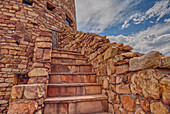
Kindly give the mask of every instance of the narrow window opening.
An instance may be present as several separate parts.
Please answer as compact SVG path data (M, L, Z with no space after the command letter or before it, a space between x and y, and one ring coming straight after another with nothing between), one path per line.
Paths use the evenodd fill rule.
M24 4L32 6L33 2L33 0L23 0L23 2Z
M53 5L47 2L47 9L51 11L53 11L55 8Z
M66 14L66 22L71 28L72 26L72 21Z

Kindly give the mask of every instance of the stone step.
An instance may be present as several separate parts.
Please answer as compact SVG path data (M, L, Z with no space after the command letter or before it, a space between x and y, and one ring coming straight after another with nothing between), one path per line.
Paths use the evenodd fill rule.
M87 63L87 59L85 58L79 58L65 57L59 57L55 56L57 57L52 57L52 61L51 62L52 64L63 63Z
M107 96L103 95L90 95L86 96L79 96L67 97L63 97L47 98L45 101L45 103L44 114L89 114L96 113L107 112L108 110Z
M101 94L101 84L97 83L64 83L62 84L48 84L47 95L49 97L58 97L73 96L79 96L90 95Z
M96 82L96 78L94 73L62 73L64 74L60 73L51 73L49 77L49 83L52 84L68 83L94 83Z
M83 55L79 53L66 52L52 51L52 57L65 57L78 58L85 58L84 55Z
M90 113L93 114L113 114L109 112L100 112L98 113Z
M79 53L79 52L71 50L69 50L58 48L57 49L53 48L53 51L56 52L56 51L59 52L68 52L75 53Z
M92 72L92 68L91 64L89 64L85 63L87 64L83 63L85 64L80 63L82 64L78 63L60 63L58 64L52 64L52 72L68 72L72 73L79 72Z

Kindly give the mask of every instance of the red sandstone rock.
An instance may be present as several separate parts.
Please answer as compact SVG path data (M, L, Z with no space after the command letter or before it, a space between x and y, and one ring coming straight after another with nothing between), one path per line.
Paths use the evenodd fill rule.
M135 105L135 104L132 98L129 96L122 95L121 97L121 101L123 105L124 108L129 111L134 111Z
M15 102L12 102L9 107L8 114L16 114L14 113L18 114L16 113L27 114L34 114L34 113L38 108L38 104L34 101L19 101Z
M146 100L140 100L140 104L142 108L143 108L145 112L149 113L150 111L150 105L148 101Z
M21 99L23 96L23 86L13 86L12 89L11 98L14 99Z
M124 45L123 50L128 51L133 50L133 48L131 46L127 45L128 46L125 46Z

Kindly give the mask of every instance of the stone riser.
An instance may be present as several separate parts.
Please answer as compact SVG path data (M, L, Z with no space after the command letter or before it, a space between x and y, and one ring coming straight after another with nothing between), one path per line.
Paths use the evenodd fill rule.
M48 86L48 91L47 89L48 93L48 97L58 97L73 96L79 96L90 95L101 94L101 86L70 86L72 87L68 86L69 87L65 86L50 86L52 85Z
M67 72L71 73L82 72L92 72L92 66L86 65L88 66L82 65L66 65L58 64L54 65L53 63L52 68L52 72L57 72L55 73L60 72Z
M52 53L52 57L65 57L76 58L74 59L79 58L84 58L84 56L83 55L75 54L61 53Z
M54 75L50 75L49 79L49 83L52 84L69 83L95 83L96 82L96 78L95 75L58 75L52 74Z
M79 59L71 59L67 58L69 59L65 58L63 59L61 58L53 58L51 63L53 64L64 63L87 63L87 60Z
M100 100L98 101L92 101L82 102L70 103L72 102L68 103L58 104L57 103L51 104L49 103L45 104L44 113L45 114L86 114L97 113L106 112L108 111L108 107L107 100Z

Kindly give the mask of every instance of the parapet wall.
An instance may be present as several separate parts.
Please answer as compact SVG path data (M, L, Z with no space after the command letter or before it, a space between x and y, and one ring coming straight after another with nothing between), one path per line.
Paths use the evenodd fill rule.
M0 113L6 113L9 103L11 93L11 89L13 85L20 83L18 77L23 76L28 77L28 72L32 70L33 68L37 68L41 67L46 68L49 73L50 71L50 65L49 63L51 59L52 41L52 33L57 31L61 32L58 38L59 43L59 47L61 46L61 42L64 38L64 35L68 33L68 31L74 33L76 30L76 24L75 7L74 0L1 0L0 3L0 91ZM21 81L21 83L31 83L35 84L34 81L41 78L32 77L31 81L25 80ZM70 21L70 24L66 23L66 20Z
M81 52L83 54L87 57L89 62L93 65L93 69L96 73L96 78L98 83L103 83L103 88L102 93L108 95L108 101L109 105L108 107L110 112L117 114L144 114L148 113L161 114L169 114L170 112L170 56L165 56L158 52L154 51L147 54L143 54L132 52L133 48L129 46L125 46L122 44L110 43L106 36L100 36L95 34L89 33L77 32L77 34L73 35L74 39L73 41L70 37L71 36L67 37L70 38L70 42L65 41L65 49L68 49Z

